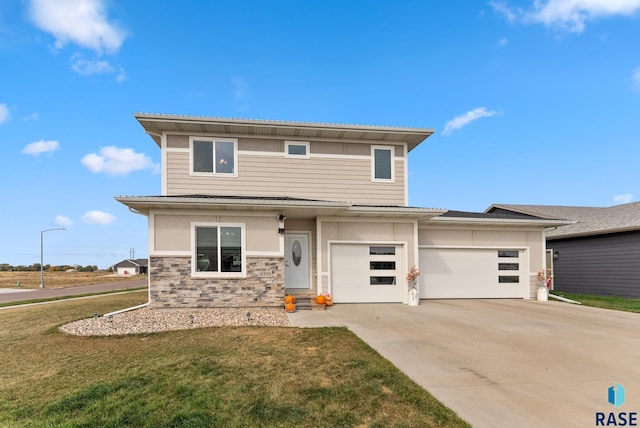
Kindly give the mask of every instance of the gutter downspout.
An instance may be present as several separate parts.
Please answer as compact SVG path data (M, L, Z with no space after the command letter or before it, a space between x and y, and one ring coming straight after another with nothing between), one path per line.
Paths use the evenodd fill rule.
M103 315L103 317L110 317L114 315L134 310L139 309L140 309L149 305L149 303L146 303L132 307L123 309L108 313Z
M581 302L580 302L563 297L559 296L550 293L547 295L551 298L553 298L564 302L569 303L581 305Z

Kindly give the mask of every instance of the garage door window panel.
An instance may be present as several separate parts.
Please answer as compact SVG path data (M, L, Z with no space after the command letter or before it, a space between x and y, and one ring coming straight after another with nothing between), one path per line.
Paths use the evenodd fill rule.
M394 276L371 276L370 279L370 285L396 285L396 277Z
M520 282L520 277L518 276L513 276L509 275L509 276L504 275L500 275L498 278L498 282L501 284L519 284Z
M370 270L395 270L396 268L396 262L394 261L371 261L370 264Z
M497 268L501 271L518 271L519 269L519 263L499 263Z
M395 255L396 253L396 247L392 246L373 246L369 247L369 254L372 255Z

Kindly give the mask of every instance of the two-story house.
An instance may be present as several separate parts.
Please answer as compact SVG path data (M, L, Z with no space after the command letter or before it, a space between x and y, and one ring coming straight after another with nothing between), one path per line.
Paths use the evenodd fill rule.
M150 307L281 306L285 290L307 290L310 294L331 293L335 302L408 302L407 271L413 266L419 267L420 298L531 298L537 289L536 272L544 267L545 244L544 229L563 222L518 214L469 213L408 206L409 153L435 131L426 129L215 118L171 115L139 114L133 115L161 149L162 191L160 196L128 196L115 198L134 211L148 216ZM446 177L433 177L446 187Z

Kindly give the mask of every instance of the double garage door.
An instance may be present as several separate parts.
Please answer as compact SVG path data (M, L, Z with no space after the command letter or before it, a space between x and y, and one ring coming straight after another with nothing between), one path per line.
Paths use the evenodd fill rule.
M332 243L330 247L331 269L331 279L333 300L338 303L402 302L403 294L406 290L404 274L403 257L404 246L400 245L372 244L352 244Z
M526 272L528 272L524 250L514 249L455 248L421 248L419 252L419 262L421 274L418 278L421 299L483 298L523 298L528 291ZM334 302L342 303L402 302L407 292L406 281L407 269L404 265L404 245L356 244L332 243L330 247L331 255L331 283Z
M419 250L419 255L421 274L419 278L420 288L420 297L424 299L432 298L523 298L526 286L524 251L516 249L481 249L459 248L424 248Z

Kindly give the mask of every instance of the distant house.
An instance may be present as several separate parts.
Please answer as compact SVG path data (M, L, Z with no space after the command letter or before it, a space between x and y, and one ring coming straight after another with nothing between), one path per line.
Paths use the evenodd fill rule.
M111 266L110 270L119 275L127 275L146 274L148 271L148 259L126 259L112 266Z
M607 207L546 206L536 205L493 205L485 212L490 213L512 213L547 218L575 220L574 224L551 229L546 232L547 252L547 266L552 267L554 277L553 286L555 290L581 294L610 295L635 298L640 298L640 202Z

